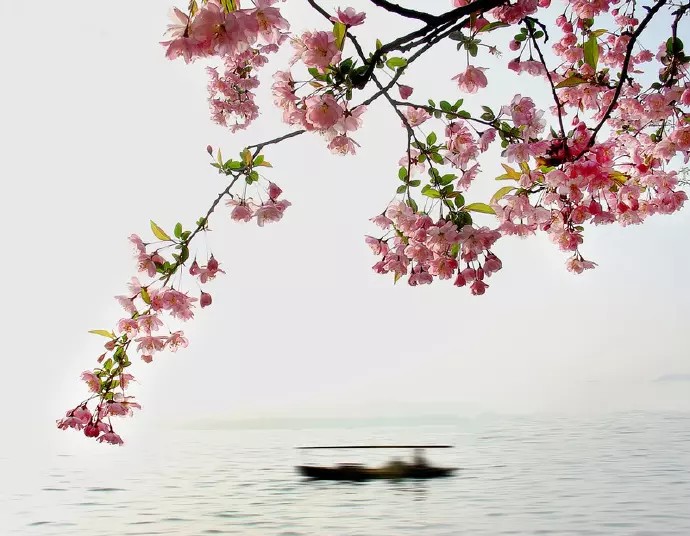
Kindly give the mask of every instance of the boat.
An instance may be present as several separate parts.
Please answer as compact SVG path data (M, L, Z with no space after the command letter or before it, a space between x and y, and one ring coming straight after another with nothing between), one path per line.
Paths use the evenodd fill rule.
M431 448L451 448L447 445L415 445L393 446L367 445L351 446L297 447L301 449L359 449L363 448L414 449L415 453L415 463L408 463L401 461L393 461L381 467L369 467L362 464L349 463L339 464L332 466L298 465L296 468L301 475L313 480L355 481L359 482L380 479L398 480L403 479L428 479L452 476L458 468L439 467L428 464L421 454L424 449Z

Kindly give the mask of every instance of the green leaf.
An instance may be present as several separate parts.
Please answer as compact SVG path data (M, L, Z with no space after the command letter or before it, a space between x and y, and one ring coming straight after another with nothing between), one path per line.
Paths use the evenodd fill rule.
M437 140L437 136L435 132L432 132L427 136L426 141L427 145L433 145Z
M666 50L668 55L677 55L681 53L684 47L683 42L678 38L670 37L666 42Z
M580 77L574 75L565 79L558 83L555 87L557 89L565 87L573 87L581 84L587 82Z
M102 336L110 339L114 339L115 335L111 332L106 330L97 329L95 330L90 330L87 332L94 334Z
M396 193L399 194L406 192L407 188L407 186L405 185L401 185L396 189Z
M245 166L249 167L252 163L252 156L251 151L247 148L245 148L240 154L241 159Z
M464 206L465 202L464 196L462 194L458 193L455 197L455 203L458 208L462 208Z
M494 203L496 202L512 191L518 188L514 186L505 186L501 188L491 197L490 203Z
M386 65L389 69L393 70L397 68L404 68L407 64L407 59L400 57L393 57L386 60Z
M411 198L406 201L406 202L409 207L415 212L418 212L418 206L415 200Z
M253 163L253 166L261 166L265 159L264 155L259 155L254 159Z
M485 25L478 31L483 32L490 32L496 29L509 26L509 24L502 22L500 22L496 21Z
M174 236L178 238L180 238L183 230L182 225L179 221L175 226L174 231Z
M421 181L417 179L418 180L415 180L409 181L408 185L411 187L418 187L421 183Z
M495 216L495 211L488 205L484 203L472 203L465 206L463 210L471 211L488 214L494 214Z
M599 53L598 44L596 36L591 35L587 42L586 41L583 47L585 63L592 67L592 68L596 70L598 62L599 57Z
M400 167L398 172L398 176L401 181L406 181L407 177L407 169L404 167Z
M383 43L378 39L376 39L376 50L378 50L382 48L383 47Z
M140 293L142 299L146 304L150 304L151 302L150 296L149 295L147 289L142 287Z
M599 37L609 32L605 29L598 29L596 30L591 31L591 34L598 38Z
M441 198L441 195L437 190L430 188L425 191L422 191L423 195L424 195L431 198L437 199Z
M442 100L439 105L442 111L446 112L450 112L453 111L451 104L448 101Z
M151 229L154 235L160 240L166 241L170 241L171 237L166 234L153 220L150 220L150 223Z
M340 22L335 22L333 26L333 34L335 38L335 43L338 49L342 51L344 43L346 32L346 25Z
M472 41L467 44L466 47L471 57L476 57L478 53L478 46L476 42Z
M447 174L442 176L439 180L440 184L443 186L449 185L452 181L456 179L457 177L456 175L451 173L452 174Z
M112 367L113 363L113 362L112 358L109 358L104 362L103 367L106 371L110 371Z

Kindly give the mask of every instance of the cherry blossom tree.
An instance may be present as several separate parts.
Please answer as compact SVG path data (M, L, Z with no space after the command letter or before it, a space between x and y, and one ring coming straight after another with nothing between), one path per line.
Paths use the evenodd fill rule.
M680 36L689 34L690 3L675 0L549 0L454 0L445 13L433 14L382 0L369 0L370 8L416 23L417 28L384 44L367 27L367 12L322 6L317 0L300 0L323 17L320 27L305 29L283 17L279 0L193 0L183 9L176 7L163 45L166 56L173 61L208 61L210 116L231 132L249 128L262 111L279 109L288 132L237 150L239 155L226 160L221 150L208 147L214 169L226 179L225 186L193 226L176 225L170 234L152 221L150 240L131 235L139 276L131 278L126 294L116 297L125 312L112 328L92 331L108 340L95 368L81 374L91 394L57 422L60 429L74 428L102 443L123 444L112 424L112 417L130 415L141 406L128 394L133 359L150 363L158 353L188 346L182 330L168 327L193 318L195 309L212 305L212 295L204 289L194 296L179 283L182 270L194 277L201 288L224 271L213 255L203 264L192 255L193 244L217 213L242 223L255 221L260 227L281 220L290 203L272 177L272 167L266 157L272 144L295 143L298 136L321 136L325 149L347 158L358 153L357 132L367 120L367 106L380 99L390 108L391 125L407 134L399 162L390 162L391 186L397 196L372 218L372 235L364 238L377 258L373 271L416 286L446 279L478 296L488 291L488 280L504 267L492 248L502 236L544 233L566 254L566 269L579 274L596 266L581 253L586 229L607 224L639 224L651 216L679 211L688 197L681 188L681 168L690 158L690 60ZM551 102L538 104L529 96L516 94L506 101L471 106L463 101L464 95L488 93L494 68L486 69L486 58L505 55L504 69L547 89ZM451 73L442 62L437 75L457 83L456 94L419 96L414 87L414 64L420 57L433 54L438 43L454 41L465 65ZM295 52L287 65L271 65L273 102L257 103L256 90L273 54L285 46ZM466 202L476 181L502 181L494 196L481 202ZM491 148L498 149L504 174L486 177L481 164ZM492 216L493 226L479 226L472 219L478 213Z

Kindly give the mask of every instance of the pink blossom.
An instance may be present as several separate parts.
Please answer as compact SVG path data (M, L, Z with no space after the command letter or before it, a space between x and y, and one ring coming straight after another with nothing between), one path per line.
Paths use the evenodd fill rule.
M388 230L393 222L383 214L380 214L369 220L384 230Z
M410 148L409 156L406 152L398 163L401 167L408 168L411 176L415 176L419 173L423 173L426 169L426 166L424 162L420 162L419 158L421 154L419 150L414 148Z
M339 8L336 11L338 17L331 17L330 21L336 22L340 22L348 27L360 25L365 21L366 15L364 12L357 12L351 7L347 7L344 11Z
M163 350L166 340L166 338L162 336L154 336L149 335L135 339L139 343L137 346L137 351L150 355L157 351Z
M253 12L257 23L259 33L267 43L278 43L280 39L282 32L289 29L289 24L281 15L279 9L271 7L272 0L256 0L256 8Z
M137 335L139 328L137 320L129 318L120 319L117 327L119 332L127 335L130 339Z
M170 337L167 340L166 345L172 352L176 352L180 347L185 348L188 346L188 340L184 337L184 333L181 331L177 331L172 333Z
M104 442L115 445L121 445L124 443L120 436L113 431L109 431L97 438L97 442Z
M485 152L488 148L491 143L495 140L496 136L496 130L492 128L485 131L480 135L479 142L481 152Z
M403 100L407 100L413 93L413 88L407 85L399 84L398 83L398 88L400 96Z
M690 87L686 86L686 87L681 96L679 100L680 100L681 104L685 105L686 106L690 106Z
M338 154L344 155L349 154L356 154L356 147L359 147L359 144L349 137L344 135L339 135L334 137L328 145L328 147L333 153Z
M100 392L101 383L99 377L91 371L84 371L81 375L81 379L86 382L88 386L90 391L96 393Z
M199 280L203 285L209 281L214 279L218 273L226 273L221 269L219 268L219 264L212 254L206 266L200 267L198 269L198 274Z
M246 204L245 200L239 200L231 199L226 202L226 205L234 207L231 213L231 219L234 221L239 221L246 222L250 221L254 214L251 208Z
M379 255L383 255L388 254L389 248L386 242L382 240L369 236L365 236L365 241L369 246L374 254Z
M127 286L129 291L131 295L135 296L139 295L142 289L142 285L137 277L132 277L130 281Z
M454 272L458 267L458 262L453 258L443 255L434 255L434 258L430 261L429 272L432 275L437 275L441 280L451 278Z
M307 67L315 67L322 72L332 64L338 62L340 57L340 52L335 43L335 39L332 32L316 31L318 32L307 32L302 35L301 40L292 43L298 50L298 56Z
M431 117L427 111L423 108L416 107L412 106L407 106L403 113L407 121L411 127L419 126Z
M581 274L585 270L591 269L595 268L596 264L590 261L585 260L576 256L573 256L567 260L566 264L567 270L577 274Z
M139 330L149 334L156 331L163 326L163 323L157 315L147 314L149 315L144 315L137 318L138 328Z
M132 298L125 296L115 296L115 298L125 311L131 314L138 312L133 302Z
M470 66L464 72L459 74L452 78L452 79L457 81L459 86L460 90L466 93L476 93L480 89L486 87L488 82L485 73L484 75L485 68Z
M475 280L474 280L470 287L472 295L483 295L488 287L488 285L481 280L477 279Z
M360 105L350 110L345 109L337 125L337 129L342 132L351 132L360 129L363 121L361 116L367 111L367 105Z
M282 192L282 189L272 182L269 183L268 192L269 198L275 201L279 197Z
M183 320L189 320L194 316L192 311L193 303L198 300L174 289L167 289L162 294L162 300L163 308L169 311L171 316Z
M136 250L138 254L145 253L146 253L146 248L144 243L140 237L136 234L131 234L128 239L134 245Z
M201 295L200 296L199 301L201 308L204 308L212 304L212 298L211 294L201 291Z
M344 111L331 94L310 97L306 99L305 104L307 108L305 119L309 128L320 130L325 130L331 128L340 120L343 115Z
M275 222L281 219L286 208L292 204L288 201L282 200L278 202L269 201L258 208L256 212L257 223L261 228L267 222Z
M134 376L132 374L124 373L119 375L120 383L120 384L123 389L127 388L130 382L134 380Z
M157 264L164 264L165 260L161 256L157 254L148 255L143 253L138 256L138 270L141 272L146 272L149 277L154 277L157 272Z

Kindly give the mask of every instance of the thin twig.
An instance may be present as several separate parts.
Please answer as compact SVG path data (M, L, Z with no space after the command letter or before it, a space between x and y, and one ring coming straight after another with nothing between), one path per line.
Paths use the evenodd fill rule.
M302 134L307 131L303 129L301 130L297 130L270 140L259 143L260 144L250 145L245 148L250 149L255 149L253 156L256 157L265 146L278 143L285 140Z

